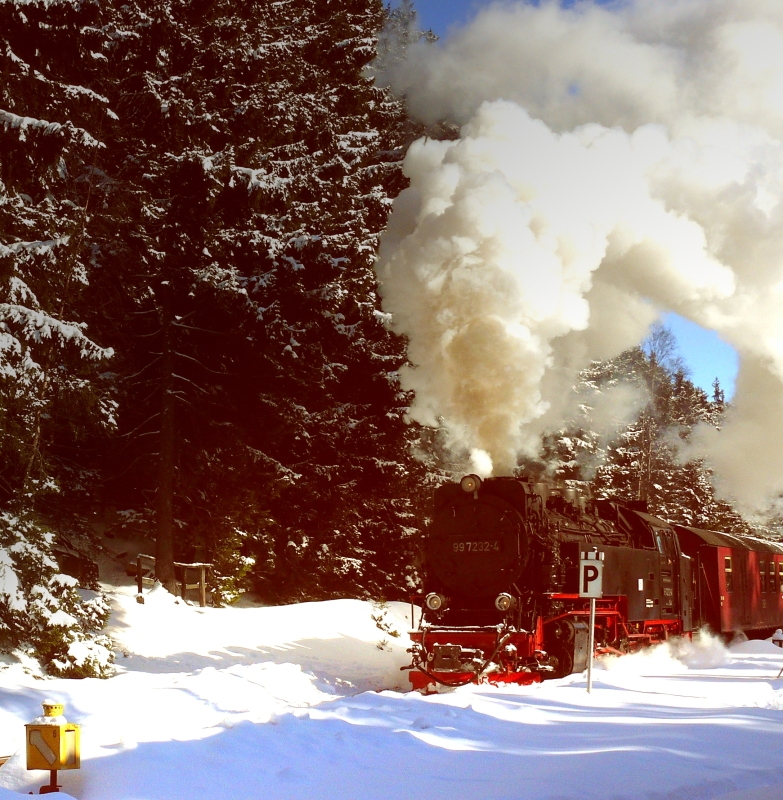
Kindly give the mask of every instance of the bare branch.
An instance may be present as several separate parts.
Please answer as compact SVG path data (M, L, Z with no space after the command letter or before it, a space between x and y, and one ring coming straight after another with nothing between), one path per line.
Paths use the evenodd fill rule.
M131 380L137 377L142 374L150 367L157 363L161 357L160 355L151 362L144 366L141 370L134 374L126 377L125 380Z
M141 429L150 421L161 415L157 412L148 418L137 427L133 430L125 434L121 434L120 438L124 438L132 436L136 432Z
M229 335L229 333L214 331L197 327L182 324L178 322L171 322L172 326L185 329L194 331L207 333L215 335Z
M175 351L174 354L175 355L193 362L200 366L203 369L211 373L218 375L224 376L229 373L220 372L207 367L204 365L197 359L191 356Z

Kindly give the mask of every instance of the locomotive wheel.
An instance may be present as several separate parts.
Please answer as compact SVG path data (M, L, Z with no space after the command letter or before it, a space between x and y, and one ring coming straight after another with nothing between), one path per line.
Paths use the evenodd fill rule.
M573 650L562 646L557 645L548 653L549 657L549 663L553 668L552 677L559 678L565 677L573 672L574 662L574 657Z
M573 624L567 620L560 620L551 624L551 629L549 633L556 644L566 644L572 642L574 639L575 632Z

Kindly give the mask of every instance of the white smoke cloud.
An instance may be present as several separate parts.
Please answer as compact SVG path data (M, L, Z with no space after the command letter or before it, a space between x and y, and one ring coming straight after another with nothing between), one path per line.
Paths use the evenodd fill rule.
M536 455L542 432L560 425L574 399L571 389L577 372L592 360L609 358L641 340L660 313L671 309L716 332L737 348L742 359L733 412L721 431L704 430L696 437L690 454L706 456L724 493L754 506L783 489L783 116L783 4L776 0L638 0L610 9L586 1L564 10L555 3L502 5L488 9L441 46L412 48L388 78L422 120L453 119L464 126L458 142L420 141L411 146L403 167L412 184L396 200L377 266L386 311L392 314L393 328L409 337L412 368L403 371L403 384L417 393L411 416L427 425L445 424L455 451L485 451L499 473L511 471L519 454Z
M487 477L492 475L494 467L491 457L485 450L475 449L470 454L470 463L475 473L482 477Z
M576 459L579 464L581 476L586 480L593 480L596 471L603 461L602 451L632 422L638 419L639 414L651 398L648 389L628 382L607 386L582 400L587 406L589 429L593 435L597 452L577 452ZM574 420L578 425L580 420Z
M440 48L412 47L405 62L391 77L396 88L406 93L414 113L428 122L447 117L461 123L468 122L482 102L502 99L513 101L557 131L590 122L632 130L653 121L683 129L693 119L722 117L779 134L783 132L783 6L776 0L635 0L610 8L584 0L571 9L561 9L556 2L500 4L482 11L471 26L458 31Z

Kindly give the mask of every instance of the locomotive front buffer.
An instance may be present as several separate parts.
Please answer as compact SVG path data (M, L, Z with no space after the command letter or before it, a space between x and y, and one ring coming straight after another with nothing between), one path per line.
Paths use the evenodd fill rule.
M503 683L529 684L538 682L553 669L548 663L547 654L536 647L537 636L527 631L510 629L504 626L491 627L475 626L455 628L425 625L418 630L409 632L414 645L410 649L412 664L402 669L410 670L409 677L413 689L429 691L485 682L497 685Z

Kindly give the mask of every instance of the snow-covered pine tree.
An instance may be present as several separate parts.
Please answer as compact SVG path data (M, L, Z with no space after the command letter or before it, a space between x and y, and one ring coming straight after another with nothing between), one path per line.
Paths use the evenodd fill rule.
M396 371L404 359L404 347L383 328L372 265L391 198L402 188L401 160L406 132L401 106L363 74L374 57L384 18L381 3L359 0L339 3L293 2L286 6L299 22L286 37L287 65L278 64L273 32L263 50L272 95L288 95L286 102L255 109L272 117L248 190L256 194L262 213L254 221L269 234L269 245L251 282L250 298L260 309L264 324L257 329L257 392L271 412L252 433L258 446L293 473L270 510L274 522L266 537L268 555L257 570L269 595L308 596L401 591L409 541L417 529L416 502L421 491L423 468L409 454L412 431L403 424L407 398L400 393Z
M688 379L672 333L659 324L640 348L632 348L611 361L594 364L581 375L580 388L585 397L582 419L550 440L548 458L560 477L568 479L591 479L595 494L647 502L650 512L674 522L706 528L747 533L750 527L729 505L716 499L709 474L701 461L679 462L679 444L686 442L697 423L719 425L724 403L709 400L706 393ZM609 441L592 430L590 398L595 392L603 392L621 383L631 384L646 399L639 414L628 426Z
M108 610L101 597L83 604L72 579L60 574L52 554L54 536L49 527L72 527L96 488L84 442L113 426L113 402L99 372L112 352L96 344L86 332L83 298L91 270L92 242L90 237L91 197L103 123L111 113L106 98L93 88L101 83L104 38L100 6L67 2L25 3L8 0L0 4L0 313L0 523L0 647L27 651L41 658L53 673L72 675L104 674L111 654L94 636Z
M418 526L412 509L421 486L422 467L409 454L410 431L402 419L407 402L395 378L405 350L383 327L371 264L391 200L402 186L401 159L405 133L403 108L362 73L375 54L385 10L376 0L295 0L249 3L169 1L121 4L117 13L125 35L115 37L107 67L117 78L109 93L121 119L109 135L100 163L106 173L101 295L107 331L114 331L124 382L121 422L127 446L113 465L115 493L138 503L156 490L158 548L168 540L166 558L194 556L216 560L224 594L236 590L234 580L255 561L258 586L271 598L386 591L404 582L405 546Z
M246 144L244 132L236 134L238 84L252 83L253 53L242 49L242 39L252 35L242 11L227 3L165 2L117 3L107 65L111 80L107 91L120 118L106 135L107 146L100 159L101 170L109 177L101 187L100 256L102 279L96 289L103 315L101 326L118 350L121 444L107 461L107 498L141 508L156 538L156 575L174 590L174 558L205 558L199 525L214 534L212 544L221 543L221 524L215 520L228 486L208 497L193 482L208 463L207 472L235 469L223 457L237 445L225 384L238 348L234 337L250 309L238 270L221 248L223 206L230 189L236 147ZM234 558L231 565L219 563L218 571L235 577L243 562ZM234 543L236 525L227 517L223 526ZM248 483L264 487L259 475L246 473ZM226 548L210 547L213 556ZM247 7L251 17L256 4Z

